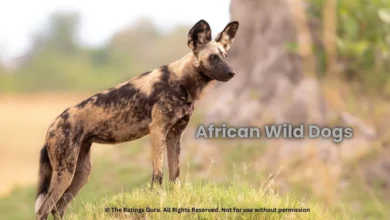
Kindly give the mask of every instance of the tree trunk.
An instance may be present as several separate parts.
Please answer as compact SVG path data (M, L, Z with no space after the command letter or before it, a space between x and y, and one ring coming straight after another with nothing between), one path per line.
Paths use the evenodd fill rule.
M232 0L230 6L231 20L236 20L240 22L240 26L231 50L229 54L231 64L236 71L236 77L227 83L218 83L211 97L213 101L208 113L207 121L212 122L229 121L230 124L239 125L255 125L269 123L303 123L307 122L320 123L321 119L317 80L312 78L304 79L302 63L302 58L294 51L297 35L293 17L287 0Z

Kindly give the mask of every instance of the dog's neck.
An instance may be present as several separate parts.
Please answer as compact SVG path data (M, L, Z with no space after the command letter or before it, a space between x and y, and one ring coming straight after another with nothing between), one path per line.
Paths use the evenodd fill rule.
M183 87L187 90L190 100L193 101L198 100L202 95L208 85L212 84L214 80L208 77L205 73L200 70L198 60L195 55L191 52L185 56L181 59L173 63L172 64L175 73L178 77L178 79Z

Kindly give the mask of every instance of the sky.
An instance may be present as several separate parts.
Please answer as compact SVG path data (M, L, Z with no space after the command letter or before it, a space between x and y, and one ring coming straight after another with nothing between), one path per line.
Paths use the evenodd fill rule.
M117 31L129 25L133 22L142 17L148 17L162 29L169 29L178 24L185 24L190 25L194 24L201 19L208 21L212 29L214 35L223 29L230 19L229 10L230 0L198 0L194 1L184 0L103 0L36 0L32 1L18 0L4 1L0 5L0 59L7 60L21 55L28 50L31 45L31 35L43 29L50 14L57 11L76 11L80 13L81 19L81 23L79 31L79 38L82 43L88 45L101 45L107 40Z

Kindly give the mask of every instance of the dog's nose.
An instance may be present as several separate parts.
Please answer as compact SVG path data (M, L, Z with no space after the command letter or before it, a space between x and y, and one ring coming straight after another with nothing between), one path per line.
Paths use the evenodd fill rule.
M228 75L230 77L232 77L236 74L233 72L229 72Z

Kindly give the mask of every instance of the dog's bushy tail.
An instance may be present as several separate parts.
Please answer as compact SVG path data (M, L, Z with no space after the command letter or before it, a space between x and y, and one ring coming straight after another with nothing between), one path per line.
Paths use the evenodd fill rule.
M37 195L35 206L35 213L37 213L41 206L47 194L50 185L52 174L52 169L49 158L47 149L47 145L46 143L42 149L41 148L40 155L39 175Z

